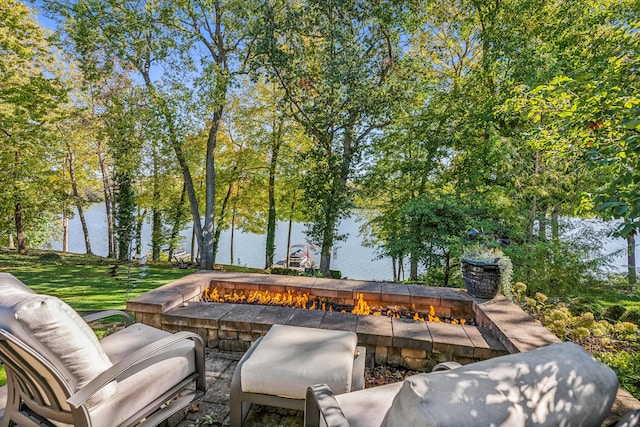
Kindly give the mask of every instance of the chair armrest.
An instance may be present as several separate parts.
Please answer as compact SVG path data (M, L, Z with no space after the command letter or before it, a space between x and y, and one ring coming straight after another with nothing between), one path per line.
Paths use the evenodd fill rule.
M325 421L327 427L349 427L349 423L341 409L330 388L327 384L317 384L308 388L306 393L304 419L304 427L319 427L321 418Z
M191 339L195 342L196 360L196 365L199 365L198 361L199 357L197 353L204 351L204 344L203 340L199 335L189 332L179 332L147 345L141 348L125 357L105 371L100 374L71 396L66 402L74 408L78 408L84 404L91 396L106 385L110 383L119 376L134 368L138 368L138 366L148 358L156 355L163 350L185 339Z
M431 372L450 370L458 368L462 366L460 363L452 361L445 361L447 362L442 362L438 364L433 368Z
M125 324L125 326L130 326L133 322L133 320L128 313L120 310L106 310L108 311L103 311L91 314L83 317L83 320L88 323L104 318L119 315L117 316L122 316Z

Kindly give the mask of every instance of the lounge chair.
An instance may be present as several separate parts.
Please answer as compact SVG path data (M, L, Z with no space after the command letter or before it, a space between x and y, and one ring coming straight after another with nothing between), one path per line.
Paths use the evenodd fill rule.
M200 336L187 332L172 334L138 323L132 323L126 313L115 311L99 313L89 317L90 322L106 316L124 316L125 328L99 341L87 323L64 302L54 297L35 293L10 274L0 272L0 360L4 363L7 376L7 404L0 426L71 425L81 427L95 426L106 427L137 425L155 426L186 406L205 391L204 346Z
M307 390L305 414L305 427L325 425L331 427L370 427L415 426L460 427L493 426L523 427L528 426L600 427L609 413L618 389L618 379L611 369L594 359L587 351L574 343L559 343L528 352L508 355L471 364L447 371L414 375L401 382L334 396L330 388L324 384L314 385Z

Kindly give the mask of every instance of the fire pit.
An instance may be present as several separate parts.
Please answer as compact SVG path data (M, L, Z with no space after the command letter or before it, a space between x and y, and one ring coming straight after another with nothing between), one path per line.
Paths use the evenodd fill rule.
M477 300L469 296L464 290L386 283L211 271L200 271L130 300L126 309L134 313L136 320L170 331L188 330L201 334L209 346L232 351L246 351L257 338L263 335L275 324L279 324L351 331L357 333L359 345L367 346L367 363L402 367L418 370L428 370L441 361L452 360L464 363L482 360L511 352L523 351L554 342L558 339L537 323L518 307L499 296L492 300ZM237 301L213 302L200 301L206 291L209 298L214 289L226 300L226 295L258 299L279 293L281 299L308 294L309 300L317 300L315 308L321 308L324 301L326 310L254 304L241 304ZM426 320L429 316L453 319L465 319L467 324L455 325L379 315L358 315L349 311L365 303L372 312L374 307L408 307ZM328 300L344 306L341 310L327 308Z
M207 302L264 305L297 308L309 310L317 310L364 315L383 316L441 323L449 323L455 325L475 325L475 319L445 317L441 318L435 314L434 306L424 307L416 307L415 303L409 308L397 304L379 305L370 306L368 302L364 300L363 294L359 292L355 305L346 304L342 301L326 298L319 298L307 292L303 293L299 291L294 292L290 289L285 292L275 292L267 290L261 291L253 291L242 289L226 290L228 289L210 286L203 291L200 301Z

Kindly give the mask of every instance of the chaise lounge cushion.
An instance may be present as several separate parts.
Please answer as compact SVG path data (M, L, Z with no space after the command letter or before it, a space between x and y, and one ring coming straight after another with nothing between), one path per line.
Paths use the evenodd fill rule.
M354 361L354 354L357 344L357 334L348 332L282 325L273 325L248 360L241 367L241 388L243 392L266 394L297 399L304 399L308 386L318 383L327 383L336 394L351 392L352 373Z
M600 426L607 415L615 398L618 387L617 377L611 369L593 359L591 355L579 346L572 343L559 343L528 352L491 359L448 371L416 375L408 378L394 399L382 425L387 427L396 426L455 426L460 427L485 425L518 427L522 426L551 427L559 426L578 427Z
M10 273L0 273L0 295L4 295L10 293L26 293L35 294L35 292L30 288Z
M0 298L0 321L4 328L9 332L47 358L64 376L72 390L77 391L102 372L109 368L112 364L92 330L76 312L64 302L55 297L28 292L18 291L3 294ZM88 402L90 406L113 395L116 389L114 384L109 384L93 396Z
M116 392L114 396L98 405L91 408L91 418L95 421L92 427L109 427L120 424L126 421L127 414L134 414L138 413L158 396L158 390L169 390L196 371L194 344L192 340L183 340L145 360L145 364L135 374L127 373L124 379L118 379ZM100 342L104 350L114 364L121 360L138 349L172 335L167 332L140 323L136 323L124 329L104 338Z

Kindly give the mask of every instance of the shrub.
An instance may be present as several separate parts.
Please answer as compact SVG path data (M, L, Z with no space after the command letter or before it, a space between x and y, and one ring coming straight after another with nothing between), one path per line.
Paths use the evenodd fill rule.
M630 309L626 311L625 311L623 315L619 318L621 322L626 322L633 323L637 325L640 325L640 309Z
M45 263L59 263L63 261L62 257L57 253L53 252L46 252L48 253L44 253L38 257L39 260Z
M614 305L607 307L603 312L603 317L611 321L616 321L620 320L621 316L625 313L626 309L624 306L620 305Z
M593 314L594 318L601 319L603 314L604 309L603 306L594 299L590 297L580 297L582 298L577 298L569 302L568 307L572 315L578 316L584 313L588 312Z
M636 397L640 396L640 353L636 352L632 353L623 350L603 353L596 353L595 357L603 363L612 368L616 373L622 387Z
M271 274L282 275L296 276L300 274L297 270L279 267L277 267L271 269Z

